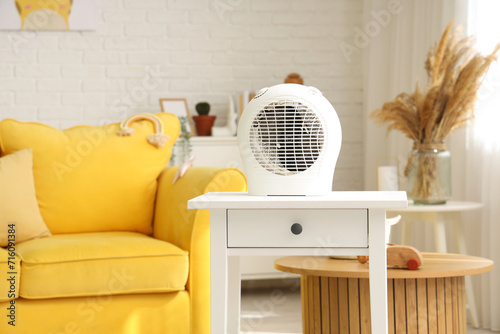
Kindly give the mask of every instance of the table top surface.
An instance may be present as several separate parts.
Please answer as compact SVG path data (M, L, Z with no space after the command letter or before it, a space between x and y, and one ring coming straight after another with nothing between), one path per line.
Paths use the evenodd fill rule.
M416 270L400 269L387 269L387 276L389 279L422 278L454 277L484 273L492 270L494 265L493 261L485 258L459 254L441 253L421 253L424 259L423 265ZM369 263L362 264L353 259L336 259L325 256L291 256L278 259L275 262L275 268L281 271L298 274L316 276L358 278L369 278Z
M388 208L387 211L394 212L448 212L459 211L476 210L482 208L484 204L476 202L452 201L448 201L444 204L439 204L427 205L419 204L415 205L412 201L409 201L407 208L401 208L403 209L395 208Z
M207 193L197 197L188 201L188 209L215 209L219 208L228 209L301 209L330 208L334 209L373 208L406 208L408 203L406 193L402 191L336 191L326 195L296 196L253 196L243 192L229 192Z

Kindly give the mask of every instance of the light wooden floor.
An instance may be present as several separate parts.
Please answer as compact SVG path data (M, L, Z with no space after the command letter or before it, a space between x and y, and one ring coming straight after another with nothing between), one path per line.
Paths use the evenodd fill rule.
M284 334L298 334L302 332L300 289L295 285L290 285L285 288L269 289L243 289L242 294L241 325L241 333L248 334L275 334L279 333ZM468 328L468 334L492 334L492 331Z

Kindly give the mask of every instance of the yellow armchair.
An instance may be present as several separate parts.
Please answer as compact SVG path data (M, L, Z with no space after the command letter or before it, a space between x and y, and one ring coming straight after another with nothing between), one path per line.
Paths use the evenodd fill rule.
M120 333L127 334L152 333L199 334L210 333L210 271L209 232L209 210L187 210L187 200L210 191L246 191L246 181L244 176L239 170L210 167L193 167L187 171L185 175L174 184L171 183L178 167L171 167L164 170L159 178L154 217L154 238L176 246L180 249L187 251L189 260L189 276L184 290L171 292L116 294L109 290L102 291L94 296L86 296L31 299L20 297L15 300L17 318L15 327L8 324L6 317L0 323L0 333L91 333L95 334ZM6 312L10 302L4 298L0 303L0 308ZM148 258L141 259L143 266L148 266ZM127 277L118 277L116 282L126 281ZM6 257L6 252L0 252L0 256ZM23 283L23 277L21 272L21 292ZM66 280L71 277L59 277ZM48 240L53 237L38 240ZM1 257L0 264L4 262Z
M14 266L17 273L13 285L0 282L0 333L53 334L69 333L116 334L168 333L177 334L208 334L210 330L210 281L209 210L187 210L187 201L204 193L214 191L247 191L246 180L240 170L209 167L192 167L174 184L173 180L178 167L164 167L179 131L178 120L169 114L157 114L170 138L169 144L161 149L152 146L144 138L156 129L145 120L134 124L135 134L131 137L116 136L121 125L112 124L101 127L78 127L62 131L39 124L5 120L0 123L0 158L28 148L32 149L34 182L37 200L43 219L51 233L16 243ZM0 278L6 278L9 252L0 247Z

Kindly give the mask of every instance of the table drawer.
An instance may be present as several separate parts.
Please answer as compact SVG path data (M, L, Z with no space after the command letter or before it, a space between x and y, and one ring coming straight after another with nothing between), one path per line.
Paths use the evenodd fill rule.
M368 209L314 209L264 210L227 210L228 247L243 247L247 248L264 247L368 247Z

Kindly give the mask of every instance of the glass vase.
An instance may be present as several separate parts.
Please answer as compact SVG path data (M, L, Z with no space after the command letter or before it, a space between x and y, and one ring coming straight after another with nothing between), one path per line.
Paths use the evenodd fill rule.
M450 153L445 147L443 143L430 143L426 144L415 144L414 149L410 154L406 173L407 177L407 190L408 198L413 200L415 204L444 204L451 196L451 160Z

